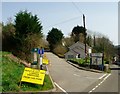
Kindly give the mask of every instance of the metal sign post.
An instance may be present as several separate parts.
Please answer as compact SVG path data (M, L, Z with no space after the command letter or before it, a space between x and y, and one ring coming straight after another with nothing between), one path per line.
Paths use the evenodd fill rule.
M31 52L32 53L31 66L33 68L37 68L38 60L38 48L33 48Z
M40 47L42 48L38 50L39 57L38 68L42 70L43 68L42 69L43 65L43 58L44 52L44 48Z
M88 53L89 53L90 63L90 68L91 70L92 63L92 59L91 55L92 51L92 48L89 48Z

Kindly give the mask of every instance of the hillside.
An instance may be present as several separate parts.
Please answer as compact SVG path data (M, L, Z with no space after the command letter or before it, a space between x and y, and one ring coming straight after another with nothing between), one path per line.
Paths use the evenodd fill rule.
M20 81L25 67L20 61L22 60L20 60L16 57L11 54L12 53L7 52L0 52L1 53L2 53L2 64L0 63L3 66L0 66L0 69L2 69L2 81L1 81L2 83L0 87L2 93L3 92L16 92L31 91L31 92L40 91L49 90L53 88L52 83L49 77L49 75L46 75L44 80L44 84L43 86L41 85L34 84L22 82L21 87L20 86Z

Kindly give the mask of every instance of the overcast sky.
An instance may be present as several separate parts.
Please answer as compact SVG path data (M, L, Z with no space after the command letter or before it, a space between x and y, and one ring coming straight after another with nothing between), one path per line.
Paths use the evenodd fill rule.
M2 2L2 18L0 18L0 21L3 21L5 24L10 16L13 20L14 21L16 13L17 13L21 10L28 10L28 12L30 12L34 15L36 14L40 20L43 26L43 32L46 36L48 32L53 27L55 27L59 29L63 32L65 36L68 36L71 32L74 27L78 25L83 25L82 16L82 14L85 14L86 18L86 28L91 31L95 33L99 33L98 32L105 35L106 36L116 45L118 44L118 2L76 2L53 2L26 2L28 3L22 2ZM5 0L8 1L10 0Z

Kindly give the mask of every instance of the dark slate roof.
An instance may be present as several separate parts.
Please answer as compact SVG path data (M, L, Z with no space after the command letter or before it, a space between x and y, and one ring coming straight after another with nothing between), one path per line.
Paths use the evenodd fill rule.
M72 49L77 48L75 49L79 48L84 50L85 48L85 44L81 42L77 41L79 42L77 42L69 47L69 49ZM87 44L86 47L87 49L90 48Z
M85 46L86 45L82 43L78 41L79 42L77 42L69 47L69 51L65 54L68 54L70 52L76 55L76 54L80 54L83 53L84 55ZM87 52L90 47L87 45L86 44L87 50Z
M65 53L66 54L71 53L75 55L77 54L75 51L71 50Z

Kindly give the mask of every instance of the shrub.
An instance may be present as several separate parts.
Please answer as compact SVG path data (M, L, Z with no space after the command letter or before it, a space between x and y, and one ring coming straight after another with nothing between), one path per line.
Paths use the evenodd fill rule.
M63 46L59 44L57 45L56 45L53 51L54 53L60 56L64 56L64 55L67 51L66 47Z

